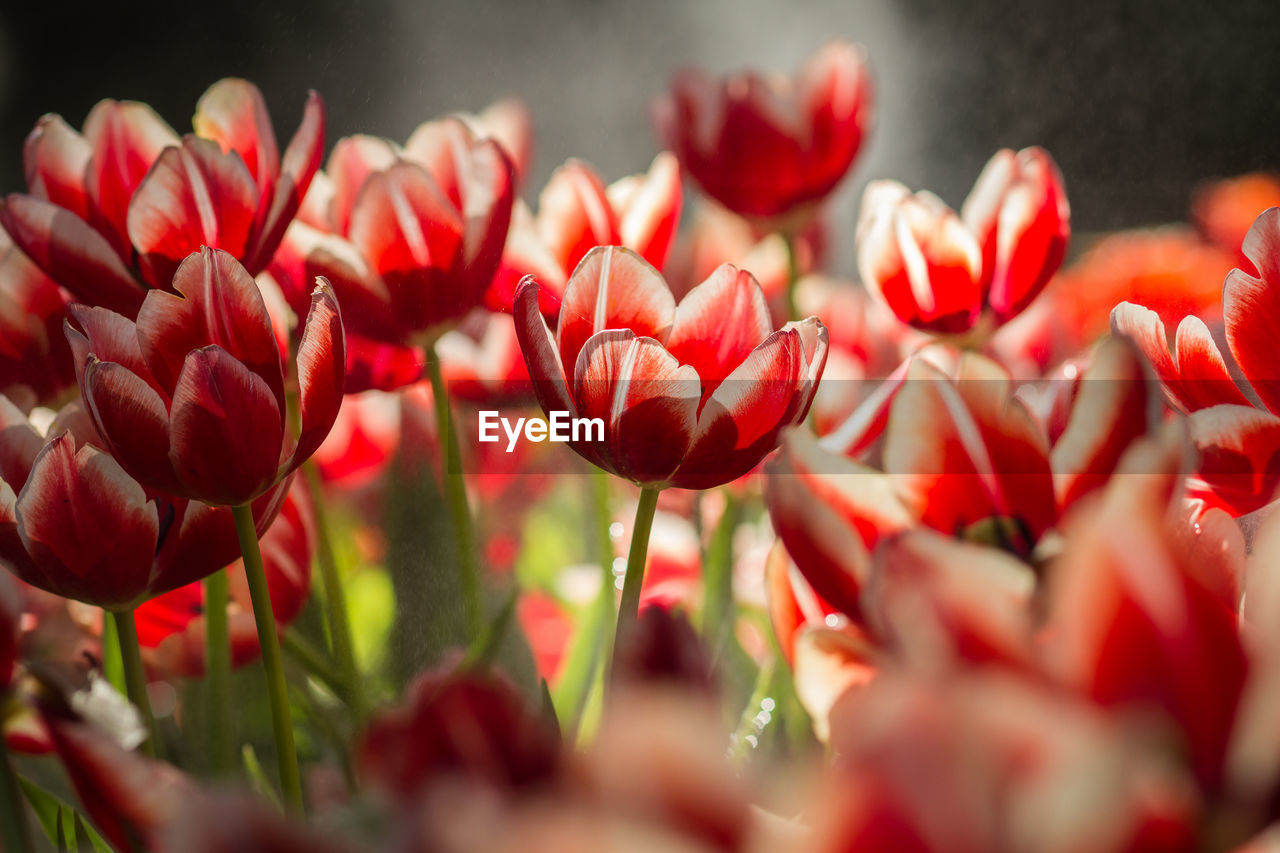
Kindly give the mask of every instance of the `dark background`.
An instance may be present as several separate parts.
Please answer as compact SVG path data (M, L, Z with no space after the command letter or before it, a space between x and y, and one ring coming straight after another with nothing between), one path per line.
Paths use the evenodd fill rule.
M608 180L645 167L656 149L646 107L676 66L691 62L722 70L748 65L788 70L829 37L842 36L867 45L877 82L877 125L868 150L840 194L837 215L852 237L853 209L861 186L872 177L894 177L958 204L987 157L998 147L1044 144L1064 169L1077 232L1183 219L1190 191L1200 179L1280 165L1280 2L1051 2L896 0L752 3L730 0L545 0L541 2L288 0L278 3L166 3L6 2L0 9L0 190L21 189L21 141L41 112L55 111L78 127L96 99L108 96L146 100L182 132L203 89L223 75L245 75L263 88L283 143L296 125L306 88L319 89L329 106L330 141L359 130L403 140L419 121L453 110L473 110L506 93L520 94L533 107L538 133L537 160L525 193L532 196L554 167L572 154L593 162Z

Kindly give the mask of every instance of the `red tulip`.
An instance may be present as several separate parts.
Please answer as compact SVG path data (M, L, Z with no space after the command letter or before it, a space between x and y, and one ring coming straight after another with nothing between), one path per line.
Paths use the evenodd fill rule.
M230 511L162 494L150 494L107 453L77 403L64 409L51 427L48 442L6 398L0 397L0 433L6 451L0 455L0 562L25 582L54 594L112 609L127 609L152 596L197 581L231 563L240 551ZM284 490L276 487L253 503L257 529L265 530L279 510Z
M173 291L149 292L135 322L102 308L74 307L67 333L76 357L84 400L98 432L121 466L147 487L219 505L244 505L270 490L316 450L335 420L342 397L344 374L344 335L338 305L326 281L317 284L299 345L297 370L301 431L296 439L286 433L285 377L280 352L261 293L242 265L226 252L206 248L186 259L173 277Z
M28 138L24 152L29 195L11 194L0 204L0 221L26 254L79 301L111 308L132 317L140 308L148 288L167 289L184 257L204 245L225 250L254 274L265 268L290 223L319 165L323 142L324 110L318 95L310 94L299 129L281 157L261 93L246 80L226 79L214 84L199 100L193 123L195 134L181 139L146 104L103 100L91 111L81 136L56 115L44 116Z
M1006 372L980 356L968 355L961 363L958 380L949 380L923 360L915 360L890 405L883 447L884 474L824 449L804 429L790 432L768 470L766 497L775 529L814 590L831 605L856 618L861 612L861 598L870 573L870 550L889 537L918 524L1010 550L1023 558L1072 505L1107 481L1128 447L1149 429L1147 390L1135 352L1118 340L1101 347L1073 396L1068 424L1050 447L1048 436L1013 393Z
M660 274L630 249L598 246L585 257L567 285L554 338L538 310L539 286L529 278L516 294L516 328L543 411L566 411L573 417L600 418L604 423L604 442L572 441L571 446L590 461L619 476L644 485L708 488L743 476L775 447L780 430L805 418L827 355L827 330L814 317L773 332L760 285L750 275L726 264L677 304Z
M679 166L673 155L664 151L655 158L647 174L630 176L605 187L591 167L582 161L570 160L553 174L540 196L537 218L522 204L516 205L501 267L485 302L496 311L510 311L518 283L526 275L534 275L543 288L540 294L544 315L554 318L568 278L589 250L599 245L623 245L635 251L656 268L663 269L679 220L682 202Z
M1280 208L1270 208L1258 217L1241 247L1257 274L1234 268L1227 276L1222 289L1223 317L1228 347L1238 372L1229 367L1205 322L1192 314L1181 319L1171 349L1163 322L1155 312L1127 302L1115 307L1111 322L1116 331L1130 336L1150 361L1174 404L1190 414L1191 437L1202 457L1199 475L1221 500L1238 514L1248 512L1271 502L1280 479L1277 453L1280 449L1280 381L1275 364L1280 338Z
M438 335L480 304L498 268L511 217L516 182L510 160L496 140L476 138L461 119L449 118L420 125L403 148L372 136L340 139L326 167L332 195L315 206L322 209L321 221L292 227L273 271L297 308L314 276L327 276L350 315L354 334L385 344L406 344L419 337Z
M687 171L709 195L735 213L751 218L771 220L797 213L828 196L850 168L863 143L871 112L871 83L861 48L835 41L813 55L793 78L766 77L746 71L718 80L697 69L684 70L673 78L670 92L655 104L654 118L667 147L676 153Z
M404 705L377 714L359 741L356 761L363 777L373 786L411 805L430 785L454 778L469 779L501 789L533 787L549 782L559 770L559 735L527 710L522 699L511 685L491 676L424 673L408 688Z
M295 481L284 502L279 515L262 536L260 542L270 599L277 626L282 631L300 615L310 592L314 531L314 522L306 492L300 481ZM134 610L139 642L150 661L168 674L198 678L204 674L206 634L203 585L195 582L146 601ZM228 567L231 595L228 618L233 666L242 666L257 659L261 654L243 565L237 562Z
M1158 750L1119 721L1056 690L1002 673L973 672L942 679L911 673L891 673L875 682L857 701L840 704L832 721L832 746L839 757L837 769L821 788L812 816L813 836L797 848L828 853L867 851L975 853L995 850L1148 853L1195 850L1199 808L1188 779L1169 764Z
M1019 314L1042 290L1063 259L1070 231L1068 205L1056 165L1044 149L1028 148L1016 153L1002 149L988 162L965 203L960 218L931 192L911 194L903 185L887 181L872 182L865 191L858 233L858 261L863 282L881 296L902 322L937 334L962 334L973 329L986 312L995 327Z
M0 392L24 385L40 400L47 400L74 383L70 351L60 331L67 300L56 284L13 245L4 231L0 228Z
M1247 662L1237 632L1234 601L1225 601L1203 578L1203 567L1192 564L1193 551L1184 550L1178 538L1169 537L1165 515L1178 472L1181 448L1175 444L1163 457L1112 481L1093 514L1071 529L1066 554L1052 567L1049 618L1051 665L1061 680L1104 706L1143 709L1168 715L1187 751L1190 765L1203 784L1212 790L1222 778L1226 750L1245 681Z

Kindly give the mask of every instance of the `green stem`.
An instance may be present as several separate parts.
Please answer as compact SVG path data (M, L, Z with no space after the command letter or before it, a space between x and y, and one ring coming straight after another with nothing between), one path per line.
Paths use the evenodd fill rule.
M427 359L436 417L437 434L442 454L441 477L455 534L460 590L463 602L468 641L478 637L483 627L480 597L480 572L477 546L461 463L461 456L456 432L452 429L450 406L438 356L431 346Z
M637 620L648 544L660 489L645 486L641 491L637 507L618 614L612 659L616 666L620 639L625 637Z
M602 587L597 603L599 611L599 646L603 660L610 660L612 656L613 636L609 627L615 620L614 552L610 530L612 518L609 475L592 465L591 480L595 519L597 527L597 557L602 573L601 577Z
M151 757L155 757L160 749L158 729L150 704L147 689L147 679L141 655L133 610L111 611L111 617L115 625L123 665L127 695L130 701L141 713L148 728L149 737L143 746L144 753Z
M231 657L229 633L229 583L225 568L211 575L204 580L205 603L204 609L206 646L205 661L210 740L209 767L216 774L228 773L233 763L233 732L230 685Z
M317 561L320 571L329 626L330 647L342 682L351 686L359 683L359 672L355 657L347 601L334 550L318 467L310 460L302 466L306 484L311 500L317 535ZM357 722L362 721L365 710L361 690L352 690L348 697L350 710Z
M8 755L7 745L4 736L0 732L0 850L15 853L30 853L32 847L22 793Z
M737 527L740 514L740 504L727 489L722 492L725 499L724 509L708 548L705 564L703 627L703 635L713 660L717 659L733 623L733 535Z
M801 320L796 302L796 289L800 274L797 241L795 235L789 231L784 231L779 233L784 242L787 260L787 276L785 294L787 311L790 320L796 321Z
M290 709L288 690L274 615L251 507L243 504L232 508L250 592L257 631L268 688L281 785L287 809L294 814L303 813L303 800Z

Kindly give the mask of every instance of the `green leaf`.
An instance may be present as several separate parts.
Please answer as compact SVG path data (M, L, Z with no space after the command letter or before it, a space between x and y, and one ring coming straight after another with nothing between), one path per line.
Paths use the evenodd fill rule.
M39 822L46 836L54 845L58 845L59 818L63 803L51 794L25 779L20 779L19 783Z
M43 831L50 842L60 851L75 851L79 849L79 838L87 839L96 853L112 853L112 848L93 827L89 821L74 808L56 796L26 779L20 779L19 783L38 820Z
M252 789L260 795L268 799L278 807L281 805L279 797L267 776L260 762L252 745L244 744L242 748L242 760Z
M519 592L519 586L513 586L508 594L503 606L498 613L471 645L458 669L485 669L491 665L511 623Z
M96 832L82 816L77 815L77 822L82 833L87 838L95 853L113 853L111 846Z
M69 851L78 851L76 827L79 817L75 811L68 807L62 807L60 811L58 844L60 848Z

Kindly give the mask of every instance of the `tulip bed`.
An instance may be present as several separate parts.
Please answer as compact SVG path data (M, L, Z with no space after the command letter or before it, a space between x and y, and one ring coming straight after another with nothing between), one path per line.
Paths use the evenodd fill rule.
M404 143L361 135L326 141L324 102L314 92L283 150L259 89L236 78L209 87L183 136L144 103L102 100L77 130L56 114L41 118L23 148L26 188L0 199L0 605L0 851L95 850L1280 851L1280 514L1270 514L1280 467L1280 179L1261 173L1204 185L1183 222L1072 245L1067 182L1043 148L997 151L960 208L887 179L868 184L856 222L839 221L826 206L872 132L873 83L861 48L832 42L791 75L679 73L652 111L663 147L647 172L608 183L585 161L567 161L527 204L533 122L519 100L423 123ZM856 281L832 270L832 245L856 238Z

